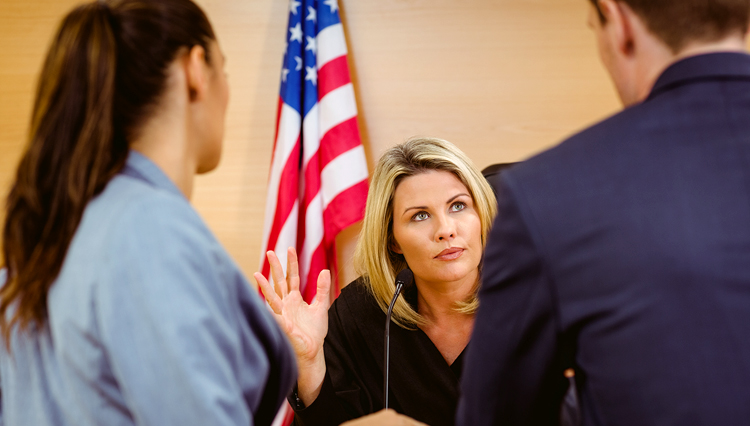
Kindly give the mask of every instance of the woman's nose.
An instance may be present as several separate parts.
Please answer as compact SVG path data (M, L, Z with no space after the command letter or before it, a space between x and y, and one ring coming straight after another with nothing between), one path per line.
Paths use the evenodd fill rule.
M455 238L456 232L455 224L453 220L447 217L442 217L437 221L438 227L436 233L436 241L440 241L449 240Z

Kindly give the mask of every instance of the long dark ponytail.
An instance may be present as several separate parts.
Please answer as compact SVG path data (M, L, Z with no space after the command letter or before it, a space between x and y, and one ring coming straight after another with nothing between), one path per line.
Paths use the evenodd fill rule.
M199 7L189 0L115 0L94 2L77 7L64 18L48 52L38 84L27 148L21 160L7 202L7 214L2 236L4 264L7 269L7 281L0 291L0 329L7 345L14 325L19 325L22 331L33 325L45 326L47 293L61 270L68 249L87 205L123 167L128 154L128 141L136 137L139 128L156 106L166 85L167 69L183 48L201 45L208 52L210 43L215 37L209 21ZM12 315L7 314L12 305Z

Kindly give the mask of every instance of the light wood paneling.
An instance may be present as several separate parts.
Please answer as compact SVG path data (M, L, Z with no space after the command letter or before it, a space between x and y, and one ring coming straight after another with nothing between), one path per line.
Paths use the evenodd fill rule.
M457 143L481 167L497 162L520 160L555 143L568 134L617 109L617 102L610 84L597 58L594 41L585 24L588 4L580 0L493 0L458 2L450 0L411 0L413 1L346 2L344 8L367 136L375 156L387 147L411 135L436 135Z
M612 87L597 59L593 38L585 24L588 3L583 0L339 0L349 43L351 64L360 110L360 121L370 163L389 147L415 134L442 137L459 145L481 168L495 162L519 161L554 144L567 135L619 109ZM223 159L219 169L197 179L192 203L248 276L258 268L267 179L273 141L281 61L284 47L288 2L281 0L199 0L214 24L221 45L227 57L231 91ZM0 126L0 191L5 195L23 146L35 83L45 49L62 15L78 2L71 0L0 0ZM356 228L343 237L340 264L347 266L342 283L354 277L348 261L356 234Z

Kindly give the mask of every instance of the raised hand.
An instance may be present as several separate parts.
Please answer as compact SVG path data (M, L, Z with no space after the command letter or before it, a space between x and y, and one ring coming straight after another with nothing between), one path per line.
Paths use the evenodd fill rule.
M331 280L330 271L325 270L320 273L317 282L317 291L314 301L310 304L305 302L300 292L299 268L296 252L291 246L288 250L287 273L285 278L280 261L273 251L266 252L275 286L272 286L264 276L258 272L253 275L274 313L277 321L288 337L296 354L299 370L298 395L307 406L317 397L325 375L325 362L323 352L323 343L328 330L328 309L331 305L329 296Z

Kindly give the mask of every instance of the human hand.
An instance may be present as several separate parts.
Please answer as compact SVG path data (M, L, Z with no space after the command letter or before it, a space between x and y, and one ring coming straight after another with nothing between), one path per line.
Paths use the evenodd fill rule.
M253 274L271 308L278 323L289 339L297 357L299 371L298 386L298 395L307 406L313 402L319 393L325 374L325 362L323 352L323 343L328 330L328 310L330 306L329 296L331 281L330 271L325 270L320 273L317 283L317 291L314 301L310 304L305 302L300 292L300 282L298 261L296 251L291 246L288 250L287 265L287 274L285 278L280 261L273 251L268 251L267 254L274 282L274 286L259 272Z
M397 413L393 410L389 409L385 409L361 418L343 423L341 426L427 426L426 424L422 423L403 415Z

